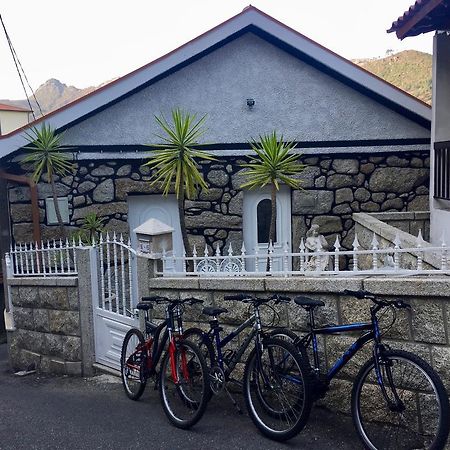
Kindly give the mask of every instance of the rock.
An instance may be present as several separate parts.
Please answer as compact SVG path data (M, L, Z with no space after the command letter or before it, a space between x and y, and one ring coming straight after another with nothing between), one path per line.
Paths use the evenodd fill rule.
M95 169L91 171L91 175L96 176L110 176L114 174L114 169L105 165L101 165Z
M223 194L223 190L218 188L209 188L207 191L203 190L200 192L199 199L202 200L212 201L217 200L221 198Z
M184 207L186 211L192 208L195 208L199 210L209 210L211 207L211 202L186 200L185 201Z
M128 211L127 203L123 202L112 202L114 203L102 204L94 204L81 208L77 208L74 212L72 219L73 221L84 218L88 213L96 213L97 217L101 217L108 216L115 213L126 214Z
M344 203L345 202L349 202L353 201L353 193L351 189L349 188L341 188L343 189L338 189L335 194L336 200L336 204Z
M348 203L344 203L346 204L341 204L334 207L332 211L335 214L341 215L348 214L352 213L353 211L351 207Z
M61 336L62 346L62 357L67 360L72 361L81 361L81 341L80 337L72 336Z
M415 197L412 201L408 203L407 208L408 211L428 211L429 209L429 197L426 195L420 195L416 197Z
M412 329L414 337L414 340L424 342L442 344L446 342L443 315L442 301L436 301L429 299L425 301L416 300L412 302L410 302L412 307Z
M117 171L117 176L128 176L131 172L131 166L132 165L128 164L120 167Z
M229 202L228 206L228 210L229 214L242 215L243 213L243 195L244 195L243 191L240 191L239 193L232 198Z
M423 163L422 159L415 157L413 157L410 162L411 167L419 168L423 167Z
M10 212L11 220L16 223L19 222L32 222L32 210L30 204L11 204L10 207ZM41 222L44 220L45 216L44 210L39 209L39 219Z
M233 174L231 178L232 184L233 189L240 190L242 185L243 184L248 181L248 179L246 175L246 172L250 169L244 168Z
M50 332L57 334L72 335L80 336L80 332L79 313L76 311L67 311L49 310L48 312Z
M341 174L357 174L359 171L359 161L355 159L335 159L332 164L332 168L338 173Z
M375 165L372 163L367 163L361 165L360 171L365 174L369 174L373 172L375 168Z
M86 199L84 195L80 196L78 196L74 197L72 203L74 207L77 207L85 204L86 203Z
M29 187L21 186L20 187L16 187L8 189L8 195L10 203L22 202L26 201L30 201L31 197L30 191Z
M388 167L384 168L377 168L370 177L369 184L369 190L373 192L385 192L406 193L411 191L415 187L422 185L428 180L429 172L427 169L406 168L392 167Z
M360 205L361 209L361 211L370 212L375 212L380 210L380 205L374 202L370 201L371 202L363 203Z
M325 168L323 169L329 170L331 166L332 162L331 158L326 160L322 160L320 163L320 167Z
M338 188L347 187L351 187L355 185L354 179L353 176L349 175L338 174L334 174L334 175L329 176L327 180L327 188L335 189Z
M111 202L114 198L114 184L112 179L107 179L102 182L94 189L93 194L93 201L100 203L104 203Z
M319 176L315 181L315 187L318 188L324 188L326 185L326 177L324 176Z
M50 184L40 184L42 183L38 184L38 198L41 199L45 199L52 196L53 195L52 190L52 188ZM70 187L60 183L55 183L56 194L58 197L62 197L66 196L71 192L71 188Z
M393 198L395 199L389 199L384 202L381 206L381 211L392 210L402 210L404 205L404 203L402 199L398 198Z
M409 160L405 158L401 158L397 156L388 156L386 162L388 166L403 167L408 167L409 165Z
M341 218L334 216L319 216L313 218L312 223L319 225L319 234L339 233L343 230Z
M214 212L206 211L201 214L193 216L186 216L186 227L191 228L242 228L242 217L238 216L230 215L226 215Z
M150 167L145 165L141 165L139 168L139 172L143 175L149 175L151 173L151 169Z
M207 179L214 185L216 186L223 187L227 185L229 181L229 177L228 173L222 170L211 170L207 175Z
M300 181L300 187L305 189L314 187L314 179L318 176L320 175L320 167L308 166L300 173L294 175L291 177Z
M115 180L116 192L116 200L126 200L128 194L134 193L147 194L161 193L160 186L154 185L147 181L137 181L124 178Z
M62 178L61 181L62 183L68 186L71 186L73 182L74 178L74 177L70 175Z
M295 190L292 194L292 213L301 215L308 214L322 214L330 212L331 210L334 198L334 194L332 191L318 190Z
M118 218L114 218L105 223L105 231L114 232L118 235L123 234L121 235L127 236L129 233L129 226L127 221L116 219Z
M372 196L372 200L378 203L379 203L383 202L386 197L386 194L382 193L373 193Z
M85 193L89 191L90 191L96 187L96 185L94 182L90 181L86 181L84 182L79 184L78 188L78 192L81 193Z

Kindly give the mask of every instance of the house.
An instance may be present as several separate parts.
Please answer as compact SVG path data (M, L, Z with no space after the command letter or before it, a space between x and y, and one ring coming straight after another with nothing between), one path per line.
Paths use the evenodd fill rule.
M297 249L301 238L313 224L318 224L321 232L332 243L338 235L343 246L350 248L354 235L353 212L428 210L428 197L431 112L429 106L350 62L250 5L239 14L153 62L32 123L35 127L45 122L64 134L64 144L69 147L77 166L76 174L57 180L58 196L66 211L64 219L70 228L78 228L89 211L105 218L107 229L127 234L149 218L154 217L175 228L174 249L179 256L182 248L176 200L173 196L163 197L149 182L149 169L142 166L149 154L148 143L155 143L158 130L153 115L168 115L175 106L207 117L207 133L203 136L202 147L215 155L218 161L200 161L201 169L210 186L209 192L200 192L196 201L186 201L186 223L190 237L198 248L218 243L222 248L230 243L237 249L244 243L249 255L263 242L258 242L258 230L265 217L264 206L271 197L268 191L243 191L240 187L244 180L241 165L251 152L249 141L276 129L288 141L294 140L307 168L302 175L303 190L293 191L283 186L278 195L277 247ZM29 185L16 185L11 175L31 173L19 164L26 142L23 129L0 137L0 160L3 171L10 176L7 186L10 226L11 239L15 242L30 241L39 221L43 240L57 237L58 230L51 218L51 191L43 181L38 184L38 196L33 208Z
M0 135L8 134L9 133L28 124L30 121L30 117L31 109L23 108L7 104L0 103Z
M433 108L431 142L430 206L431 220L431 242L439 243L444 233L449 233L450 225L450 57L450 2L445 0L417 0L413 6L394 22L388 32L396 32L399 39L434 31L436 32L433 41L433 91L432 102Z

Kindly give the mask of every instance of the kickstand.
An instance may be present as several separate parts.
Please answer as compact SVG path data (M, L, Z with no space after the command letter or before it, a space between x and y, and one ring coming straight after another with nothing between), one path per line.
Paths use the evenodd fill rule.
M240 415L244 414L243 413L242 410L238 404L229 391L226 385L225 384L224 389L225 391L232 403Z

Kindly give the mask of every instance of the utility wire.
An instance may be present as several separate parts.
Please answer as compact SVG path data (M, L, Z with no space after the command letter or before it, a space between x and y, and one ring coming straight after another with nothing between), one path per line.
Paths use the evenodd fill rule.
M24 78L40 111L41 115L44 115L42 111L41 107L29 82L25 72L20 61L9 36L7 32L6 27L0 13L0 21L2 25L13 59L14 63L22 85L28 104L34 119L36 119L31 103L29 99L25 85L23 79Z

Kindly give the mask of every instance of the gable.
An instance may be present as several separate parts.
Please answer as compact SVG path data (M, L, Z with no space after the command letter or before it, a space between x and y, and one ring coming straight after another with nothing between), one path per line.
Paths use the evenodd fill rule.
M314 141L354 140L408 138L429 138L429 131L391 108L293 55L266 41L252 32L248 32L205 56L68 129L65 136L66 143L73 145L123 145L153 143L158 141L154 134L159 132L153 117L162 113L168 117L172 108L179 107L200 115L207 114L207 131L202 140L206 143L228 143L245 142L261 134L276 130L289 140ZM255 106L250 110L246 104L247 97L255 99Z

